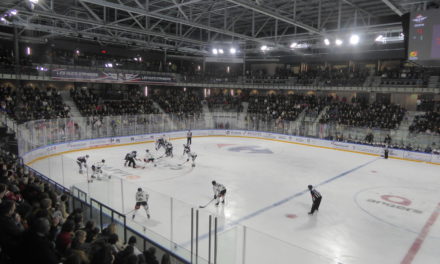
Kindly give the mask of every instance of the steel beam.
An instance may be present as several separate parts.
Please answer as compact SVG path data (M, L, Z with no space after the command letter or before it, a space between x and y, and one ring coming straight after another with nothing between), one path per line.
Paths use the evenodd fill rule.
M151 17L185 25L200 28L209 31L216 32L233 37L264 44L273 45L274 43L269 42L260 40L260 39L241 34L222 29L209 26L202 24L196 23L192 21L189 21L175 17L149 12L139 8L134 8L129 6L117 4L111 2L100 0L83 0L81 1L91 3L97 5L120 10L133 13L144 15L148 17Z
M322 35L322 34L319 30L315 28L295 20L293 20L280 14L263 7L259 6L247 1L243 0L225 0L227 1L241 6L247 9L249 9L260 13L266 15L275 19L304 29L312 33Z
M150 35L160 37L166 39L170 39L190 43L197 45L204 46L208 44L205 42L193 39L180 37L170 34L162 33L145 29L140 29L130 28L125 26L115 25L111 23L107 24L98 21L83 19L72 17L62 15L51 12L36 11L30 12L20 8L19 13L22 14L26 14L30 16L36 15L49 18L50 19L58 19L62 21L81 22L79 23L87 24L115 30L129 32L142 35Z
M393 11L398 15L401 16L403 15L403 12L398 9L390 0L382 0L382 2L383 2Z

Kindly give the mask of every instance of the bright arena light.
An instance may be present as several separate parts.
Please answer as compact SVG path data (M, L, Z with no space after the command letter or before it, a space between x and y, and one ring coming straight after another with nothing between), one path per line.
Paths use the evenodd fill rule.
M376 37L375 41L378 42L383 42L384 40L384 39L383 35L378 35L380 36Z
M219 54L218 53L218 51L215 47L213 50L212 48L212 53L215 55Z
M294 42L290 45L290 48L294 49L295 48L298 46L298 43Z
M262 45L264 46L261 46L260 50L261 48L261 52L262 50L263 52L268 50L268 47L266 45Z
M336 38L335 43L337 46L341 46L343 43L344 42L340 39L337 39Z
M330 40L326 38L325 40L324 38L324 44L327 46L331 45L330 44Z
M230 48L230 54L236 54L236 49L234 48Z
M224 54L224 50L223 49L219 49L218 52L220 54Z
M356 35L351 35L350 40L349 40L351 45L356 45L358 44L360 40L359 36L355 34Z
M34 4L38 4L39 0L29 0L30 2Z

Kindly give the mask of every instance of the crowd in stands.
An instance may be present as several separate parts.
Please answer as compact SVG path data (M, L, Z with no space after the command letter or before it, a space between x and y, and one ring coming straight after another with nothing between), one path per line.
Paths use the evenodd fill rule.
M136 246L136 237L132 236L128 239L128 243L124 245L116 232L116 226L113 222L101 231L93 220L85 221L85 212L80 208L69 208L68 195L58 192L50 185L19 163L15 156L1 150L0 155L0 264L26 264L33 263L58 264L170 264L169 254L164 254L160 262L157 258L155 248L152 247L142 253Z
M124 96L121 92L120 97L122 98L118 100L105 100L90 89L84 88L75 88L70 91L71 96L76 104L76 105L83 116L125 115L151 114L158 113L157 109L154 108L153 101L149 98L144 96L139 89L129 89ZM126 97L128 99L121 99Z
M59 91L53 88L40 89L40 88L25 87L17 90L7 85L5 86L0 86L0 111L6 112L12 118L21 123L31 120L46 119L51 119L68 117L70 109L66 104L64 104Z
M417 104L417 111L435 111L440 112L440 100L436 100L430 99L426 100L418 99Z
M328 98L319 98L313 95L296 94L286 95L280 95L282 94L275 95L270 95L265 96L257 95L251 95L249 98L248 114L256 114L260 115L260 119L264 120L277 119L285 121L294 121L304 109L308 109L309 113L321 112Z
M354 98L352 104L342 101L333 101L328 111L320 118L320 123L324 123L335 122L339 124L350 126L367 128L390 129L396 129L402 120L406 110L398 105L376 102L372 104L368 104L364 101Z
M243 103L243 96L241 95L236 95L234 96L228 93L226 95L223 91L218 93L210 96L206 98L206 101L209 108L211 112L218 111L223 112L221 111L227 112L231 111L236 112L242 112L243 110L242 101Z
M186 89L170 88L168 89L159 89L155 91L152 96L153 100L158 103L162 110L167 113L171 113L176 114L180 117L199 116L202 112L202 99L201 94L197 94L196 90L190 89Z
M421 132L431 134L440 134L440 112L430 111L429 111L424 114L415 116L413 123L409 128L409 131L413 133L417 133Z

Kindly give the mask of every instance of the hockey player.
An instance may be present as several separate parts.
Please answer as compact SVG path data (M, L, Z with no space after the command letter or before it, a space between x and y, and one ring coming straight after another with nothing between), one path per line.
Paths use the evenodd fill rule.
M144 158L144 162L147 163L151 163L149 162L153 163L156 168L156 164L154 164L155 159L151 153L150 154L149 149L146 149L146 153Z
M172 159L173 155L173 147L171 143L169 142L168 141L165 145L165 156L167 157L171 157Z
M312 185L308 185L308 190L309 188L312 198L313 204L310 212L309 213L309 214L313 214L316 209L318 211L322 197L320 193L315 189L314 189Z
M132 219L134 219L138 210L139 210L141 206L143 207L147 215L148 220L150 218L148 202L149 196L149 194L144 192L142 189L143 188L138 188L138 189L135 195L136 202L135 209L133 214Z
M156 144L156 150L159 150L162 146L165 150L167 142L167 141L165 137L165 135L163 135L163 136L157 139Z
M131 153L127 153L125 156L124 161L125 159L124 166L125 167L126 167L129 161L129 158Z
M226 203L225 202L226 187L221 184L216 182L217 181L212 181L213 188L214 194L214 199L216 199L216 204L214 205L218 206L220 201L221 196L222 198L222 204Z
M86 168L87 168L87 160L89 157L89 155L85 155L87 156L81 156L77 158L77 163L79 167L79 173L82 174L83 172L83 167Z
M104 177L102 169L104 167L105 161L103 158L101 161L96 163L92 165L92 174L91 178L94 179L102 180ZM110 177L112 176L108 176L108 179L112 178Z
M136 168L136 164L135 160L137 160L136 155L137 157L137 151L132 151L132 152L126 155L126 164L128 160L128 167L133 166L131 167Z
M184 148L182 156L183 155L190 153L191 149L190 150L190 145L188 144L183 144L183 148Z
M197 154L193 152L189 152L187 153L188 157L187 162L189 162L191 158L192 162L192 167L193 167L197 166L195 164L195 159L197 158Z

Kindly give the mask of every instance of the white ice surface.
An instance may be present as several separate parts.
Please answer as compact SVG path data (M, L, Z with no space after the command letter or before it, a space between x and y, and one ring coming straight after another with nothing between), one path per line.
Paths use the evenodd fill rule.
M216 207L213 202L204 209L199 209L199 254L207 259L208 215L219 216L219 239L218 263L261 263L400 263L407 254L414 253L413 263L440 263L440 218L428 225L427 235L418 251L410 248L437 209L440 202L440 166L393 159L386 160L372 156L334 150L264 140L237 138L215 137L193 139L192 150L198 154L195 168L191 168L190 163L177 166L186 160L182 155L184 140L173 141L175 158L161 158L156 168L147 164L145 169L123 167L123 158L128 151L137 150L141 158L147 147L157 158L163 154L163 150L155 151L153 144L116 147L71 153L36 162L34 168L66 186L74 185L90 193L92 197L125 213L133 210L135 189L141 187L151 194L149 201L152 219L147 220L144 212L140 210L133 226L138 229L145 225L147 235L159 235L189 249L190 233L190 208L205 204L213 197L211 181L216 180L227 187L226 204ZM75 159L84 154L90 154L90 164L105 158L107 167L103 170L113 175L111 181L96 181L87 185L86 174L79 174ZM319 212L312 216L307 214L311 206L311 196L306 190L308 184L316 185L323 198ZM114 175L113 168L126 172L126 176ZM246 225L246 237L244 242L242 225Z

